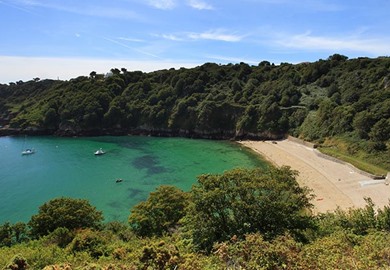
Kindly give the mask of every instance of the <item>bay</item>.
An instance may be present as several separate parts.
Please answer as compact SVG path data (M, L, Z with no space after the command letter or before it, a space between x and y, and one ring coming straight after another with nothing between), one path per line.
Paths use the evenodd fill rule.
M33 214L37 213L40 205L54 198L61 197L68 197L86 199L99 210L103 212L106 221L126 221L133 206L147 198L150 192L154 191L159 185L173 185L186 191L190 190L192 185L196 183L196 176L206 173L222 173L227 170L239 167L243 168L266 167L265 162L256 155L242 148L236 143L225 141L198 140L182 138L164 138L129 136L115 137L111 136L99 137L65 138L59 137L43 136L41 137L0 137L0 224L7 222L15 223L19 221L28 222ZM34 148L36 152L31 155L20 155L25 148ZM101 147L106 153L101 156L95 156L94 152ZM118 184L115 179L124 179Z

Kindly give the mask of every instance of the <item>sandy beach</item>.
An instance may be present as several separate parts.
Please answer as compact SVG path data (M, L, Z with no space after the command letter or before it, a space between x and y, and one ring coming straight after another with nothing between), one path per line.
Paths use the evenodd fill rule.
M306 186L311 189L315 197L312 201L314 208L314 213L321 213L329 211L333 211L339 207L342 209L347 209L353 207L364 207L366 204L364 197L370 197L377 207L382 207L389 204L390 196L390 185L386 185L384 180L374 180L349 166L319 156L314 149L293 141L287 139L275 142L269 141L241 141L240 143L260 154L269 161L278 166L286 165L299 172L297 179L300 186Z

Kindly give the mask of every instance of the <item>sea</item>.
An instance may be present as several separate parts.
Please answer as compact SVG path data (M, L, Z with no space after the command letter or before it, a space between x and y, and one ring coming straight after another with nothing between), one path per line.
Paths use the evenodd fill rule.
M97 210L102 211L106 222L113 221L126 222L132 207L148 198L149 193L155 190L159 185L173 185L185 191L189 191L193 185L197 183L197 176L204 174L220 174L227 170L238 168L252 168L259 167L266 168L266 162L254 153L236 143L228 141L217 141L196 139L131 136L125 136L117 137L113 136L68 138L49 136L10 136L0 138L0 224L6 223L28 222L32 215L37 214L41 205L52 199L60 197L68 197L88 200ZM36 153L29 155L22 155L22 151L32 147ZM104 155L97 156L93 153L102 147Z

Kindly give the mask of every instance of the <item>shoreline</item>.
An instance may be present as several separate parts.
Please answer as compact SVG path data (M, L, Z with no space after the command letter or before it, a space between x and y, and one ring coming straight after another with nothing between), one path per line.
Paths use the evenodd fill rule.
M385 180L375 180L363 172L353 169L349 164L337 162L334 160L325 158L317 154L313 148L288 139L278 141L241 141L237 143L249 148L262 156L268 161L277 166L289 166L300 173L297 177L299 185L308 187L315 196L311 202L314 206L313 211L315 214L335 211L338 208L345 210L352 208L360 208L366 205L364 198L367 197L371 198L376 207L382 207L389 204L390 196L390 186L385 184Z

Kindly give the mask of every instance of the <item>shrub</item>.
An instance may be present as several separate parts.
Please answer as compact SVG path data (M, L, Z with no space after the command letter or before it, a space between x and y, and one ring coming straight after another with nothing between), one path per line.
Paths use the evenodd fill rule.
M68 198L61 197L52 200L40 206L38 214L32 216L32 217L28 224L31 228L31 232L32 236L37 237L49 234L58 228L66 228L70 230L84 228L97 228L103 219L102 212L96 210L87 200Z

